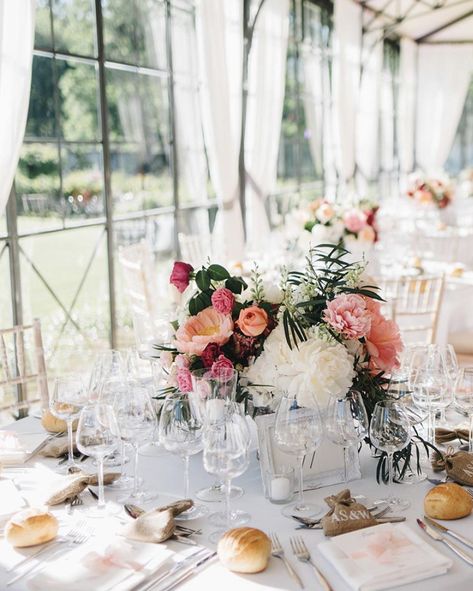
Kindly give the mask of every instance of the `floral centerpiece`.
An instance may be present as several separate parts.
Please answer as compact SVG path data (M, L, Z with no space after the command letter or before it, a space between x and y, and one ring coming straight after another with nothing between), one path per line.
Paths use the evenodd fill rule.
M345 244L355 240L371 244L377 241L378 235L376 221L376 217L379 206L375 203L368 200L361 200L358 204L345 210L342 215L344 229L343 233Z
M330 243L335 244L339 242L342 237L343 231L343 226L339 212L335 205L325 199L321 198L308 203L304 209L304 214L303 218L304 226L304 230L311 233L314 244L321 243Z
M453 192L450 180L447 176L431 177L425 176L419 173L415 173L409 176L406 195L420 205L429 206L434 206L441 210L446 208L452 202L453 196Z

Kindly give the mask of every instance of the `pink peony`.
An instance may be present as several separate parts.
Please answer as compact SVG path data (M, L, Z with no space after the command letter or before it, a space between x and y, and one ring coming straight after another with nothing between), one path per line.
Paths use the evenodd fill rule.
M187 353L193 355L201 355L209 343L215 343L218 345L224 345L229 339L233 332L233 323L231 316L222 314L210 306L200 312L196 315L189 318L176 332L176 348L182 353Z
M174 264L170 277L170 283L176 287L179 291L179 292L183 293L188 286L190 281L190 275L194 269L191 265L184 262L176 261Z
M214 343L209 343L202 352L201 357L202 362L205 368L211 367L214 362L219 356L221 352L220 346Z
M177 372L177 382L179 390L184 393L191 392L193 389L191 373L188 368L180 368Z
M352 294L342 294L327 303L327 307L323 314L323 319L333 328L345 338L350 340L359 339L367 335L370 329L371 323L371 316L368 310L364 298L358 295Z
M231 314L235 300L235 295L228 289L223 287L218 289L211 295L211 300L213 307L219 312L223 314Z
M226 380L230 379L232 376L234 367L232 361L227 358L223 355L220 355L216 361L213 364L210 371L210 376L213 378L220 378Z
M360 230L366 226L367 222L367 217L365 213L359 210L353 209L345 213L343 220L345 226L348 231L357 234Z
M365 299L371 318L371 326L370 330L366 336L366 344L367 350L370 356L370 366L373 371L380 371L389 372L400 367L398 355L403 349L403 345L398 326L395 321L386 319L381 312L380 304L369 298Z

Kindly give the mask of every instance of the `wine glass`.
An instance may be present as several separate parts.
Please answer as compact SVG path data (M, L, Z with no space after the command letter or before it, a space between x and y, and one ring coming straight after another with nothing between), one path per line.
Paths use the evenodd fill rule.
M68 442L68 460L64 468L67 474L69 469L77 466L74 460L73 431L73 423L75 419L79 417L82 407L87 404L87 393L81 376L77 375L70 375L57 378L54 384L54 389L49 402L50 411L56 417L67 422Z
M101 392L105 382L114 379L125 379L125 362L121 352L114 350L100 351L96 356L93 368L90 375L89 384L89 400L92 402L98 401Z
M104 492L103 474L104 458L116 450L120 442L120 433L113 409L110 405L98 403L94 405L88 405L83 408L80 414L76 437L77 446L80 451L85 454L95 458L97 460L99 493L98 497L97 511L91 511L90 515L94 517L102 517L106 515L114 514L120 510L119 505L112 505L105 503Z
M315 398L313 398L311 408L299 406L295 395L284 394L281 399L277 410L274 428L274 438L277 446L285 453L293 455L297 458L299 465L299 494L298 501L283 508L282 513L286 516L308 517L321 513L322 509L317 505L305 502L303 487L303 467L305 455L315 451L321 440L323 432L323 422Z
M454 348L450 343L445 345L436 345L443 356L446 369L449 379L449 385L453 390L459 373L459 369L457 357ZM439 421L442 424L446 424L446 407L442 407L440 410L440 414Z
M473 453L473 367L465 367L460 370L455 389L455 401L457 406L462 410L467 412L469 416L469 452Z
M156 427L156 414L147 390L139 385L129 382L126 386L124 394L118 396L114 406L115 411L122 441L130 444L134 452L134 465L133 490L131 494L124 499L119 500L123 503L135 503L139 501L147 501L156 497L156 495L139 488L138 466L139 464L139 446L153 435Z
M203 419L217 417L223 412L225 401L235 401L236 389L238 378L238 373L236 370L227 368L219 370L204 368L192 371L192 378L193 390L202 404ZM196 493L196 497L201 500L207 502L216 502L223 501L226 496L226 491L224 485L221 481L217 480L209 487L199 489ZM242 487L232 486L230 492L231 498L237 498L243 495ZM223 519L227 518L223 513Z
M200 452L203 448L202 436L203 432L203 424L198 405L194 403L192 392L187 393L175 393L168 396L164 402L159 421L159 432L160 440L166 450L181 457L184 463L184 498L189 498L189 457ZM194 504L190 509L180 514L176 519L187 520L201 517L207 513L207 508L203 506Z
M391 508L391 510L402 510L407 509L410 505L409 501L395 497L391 494L392 488L394 467L393 458L394 452L403 450L409 443L411 438L411 430L409 420L401 405L395 400L391 400L387 399L376 404L371 418L370 427L370 440L376 448L387 453L388 469L388 479L390 494L383 502L387 503Z
M326 430L328 438L335 444L343 447L344 455L344 482L348 481L349 450L367 436L369 425L368 417L364 403L361 395L358 391L351 390L344 399L332 399L328 407Z
M205 470L223 480L225 487L225 512L226 518L223 524L218 520L219 529L210 536L210 541L216 543L223 532L233 527L237 520L240 525L250 520L250 516L243 511L231 511L231 480L245 472L249 464L249 449L251 437L245 418L239 410L237 405L233 403L233 407L227 406L223 417L217 420L207 422L204 433L203 440L204 445L203 462Z

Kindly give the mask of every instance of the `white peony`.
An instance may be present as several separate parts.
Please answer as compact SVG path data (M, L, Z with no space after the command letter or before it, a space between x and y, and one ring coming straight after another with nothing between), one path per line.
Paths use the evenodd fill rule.
M264 350L256 360L246 371L246 376L251 383L256 385L278 387L279 367L289 362L291 352L287 344L282 323L280 323L269 335L264 344Z
M337 244L341 238L343 233L343 224L338 221L329 226L326 226L321 224L317 224L313 226L312 233L312 243L315 247L320 244Z

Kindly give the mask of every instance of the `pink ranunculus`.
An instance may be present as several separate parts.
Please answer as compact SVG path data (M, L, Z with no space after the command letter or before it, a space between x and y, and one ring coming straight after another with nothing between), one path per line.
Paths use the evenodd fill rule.
M170 283L176 287L179 291L179 292L183 293L188 286L190 281L190 275L194 269L191 265L177 260L174 264L170 277Z
M196 315L191 317L176 331L176 346L179 352L194 355L201 355L204 350L209 343L214 343L218 345L223 345L228 341L233 332L233 322L231 316L222 314L212 307L207 307Z
M223 314L231 314L235 300L234 294L227 288L223 287L219 288L212 294L211 299L212 304L215 309Z
M210 368L214 362L219 356L221 354L221 350L220 346L214 343L209 343L202 352L201 357L202 362L205 368Z
M327 303L327 307L323 314L324 320L345 338L350 340L359 339L367 335L370 329L371 323L371 316L369 312L364 298L355 294L342 294Z
M191 392L193 389L191 373L188 368L180 368L177 372L177 382L179 390L183 393Z
M380 304L370 298L366 298L367 306L370 311L371 319L371 326L370 330L366 336L366 347L370 357L370 366L373 371L380 371L389 372L399 367L399 361L398 354L402 352L403 346L398 326L395 321L386 319L380 311Z
M220 378L224 380L230 379L233 374L234 367L232 361L223 355L220 355L216 361L213 364L210 371L210 376L213 378Z
M343 220L345 226L348 231L356 234L367 225L367 217L365 213L361 211L356 209L352 209L345 213Z

